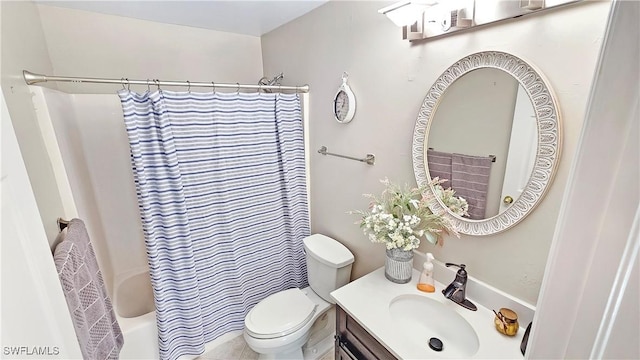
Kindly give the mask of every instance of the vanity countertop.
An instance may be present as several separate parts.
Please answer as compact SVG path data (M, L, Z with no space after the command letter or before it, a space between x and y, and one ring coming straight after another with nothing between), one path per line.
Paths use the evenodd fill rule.
M435 358L444 358L448 357L445 352L439 353L429 349L427 343L431 335L425 334L424 349L416 350L415 346L409 344L409 336L403 333L403 329L394 324L394 320L389 309L393 299L405 295L416 295L426 297L441 303L445 306L461 315L471 326L477 334L479 345L477 352L470 357L477 359L521 359L520 345L524 332L522 323L516 336L511 337L498 333L494 325L494 313L490 310L474 301L473 294L467 293L467 297L478 306L478 311L470 311L447 299L442 294L443 284L436 282L436 291L432 293L420 292L416 287L420 274L417 270L413 270L412 280L406 284L396 284L386 279L384 275L384 266L332 292L331 296L335 299L338 305L352 317L393 354L400 359L424 359L426 355Z

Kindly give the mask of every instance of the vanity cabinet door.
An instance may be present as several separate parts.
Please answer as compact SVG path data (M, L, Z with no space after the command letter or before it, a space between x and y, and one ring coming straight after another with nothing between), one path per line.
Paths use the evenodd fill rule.
M350 360L354 359L363 360L395 360L396 358L382 345L374 338L359 324L342 309L336 305L336 341L335 358L338 359Z

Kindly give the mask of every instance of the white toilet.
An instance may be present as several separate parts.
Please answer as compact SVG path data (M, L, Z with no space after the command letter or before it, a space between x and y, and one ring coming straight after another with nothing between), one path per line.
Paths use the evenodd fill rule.
M345 246L333 239L321 234L314 234L304 239L309 287L302 289L295 288L282 291L271 295L261 301L249 312L245 318L244 338L249 347L260 354L260 359L303 359L302 347L308 341L310 334L310 329L316 319L328 310L334 302L329 295L332 291L348 283L350 279L351 269L354 259L353 255Z

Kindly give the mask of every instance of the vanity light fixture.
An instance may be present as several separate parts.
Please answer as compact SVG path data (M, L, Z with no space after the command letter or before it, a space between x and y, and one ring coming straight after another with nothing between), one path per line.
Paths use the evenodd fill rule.
M403 39L411 41L437 37L510 19L519 18L523 16L553 8L578 3L585 0L436 0L404 0L381 9L377 11L385 15L397 25L402 28Z
M398 26L403 28L403 39L414 40L424 39L429 36L433 36L434 31L429 29L435 27L436 32L442 33L450 30L448 29L464 28L472 26L473 18L474 0L449 0L440 4L435 0L428 0L408 1L404 0L393 4L377 11L385 15Z
M395 25L400 27L407 26L411 26L422 19L422 15L427 7L437 4L437 1L408 1L404 0L393 4L378 10L378 12L387 16Z
M543 8L544 6L544 0L520 0L520 8L530 10L538 10Z

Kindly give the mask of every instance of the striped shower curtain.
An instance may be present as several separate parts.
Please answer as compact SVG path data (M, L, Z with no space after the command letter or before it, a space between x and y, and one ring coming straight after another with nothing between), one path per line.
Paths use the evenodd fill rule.
M302 116L298 94L197 93L161 91L140 94L122 90L120 95L131 151L131 157L155 300L161 359L175 359L182 355L196 355L204 352L204 344L226 333L243 328L245 315L258 301L275 292L290 288L307 286L306 267L301 240L310 233L306 183Z

